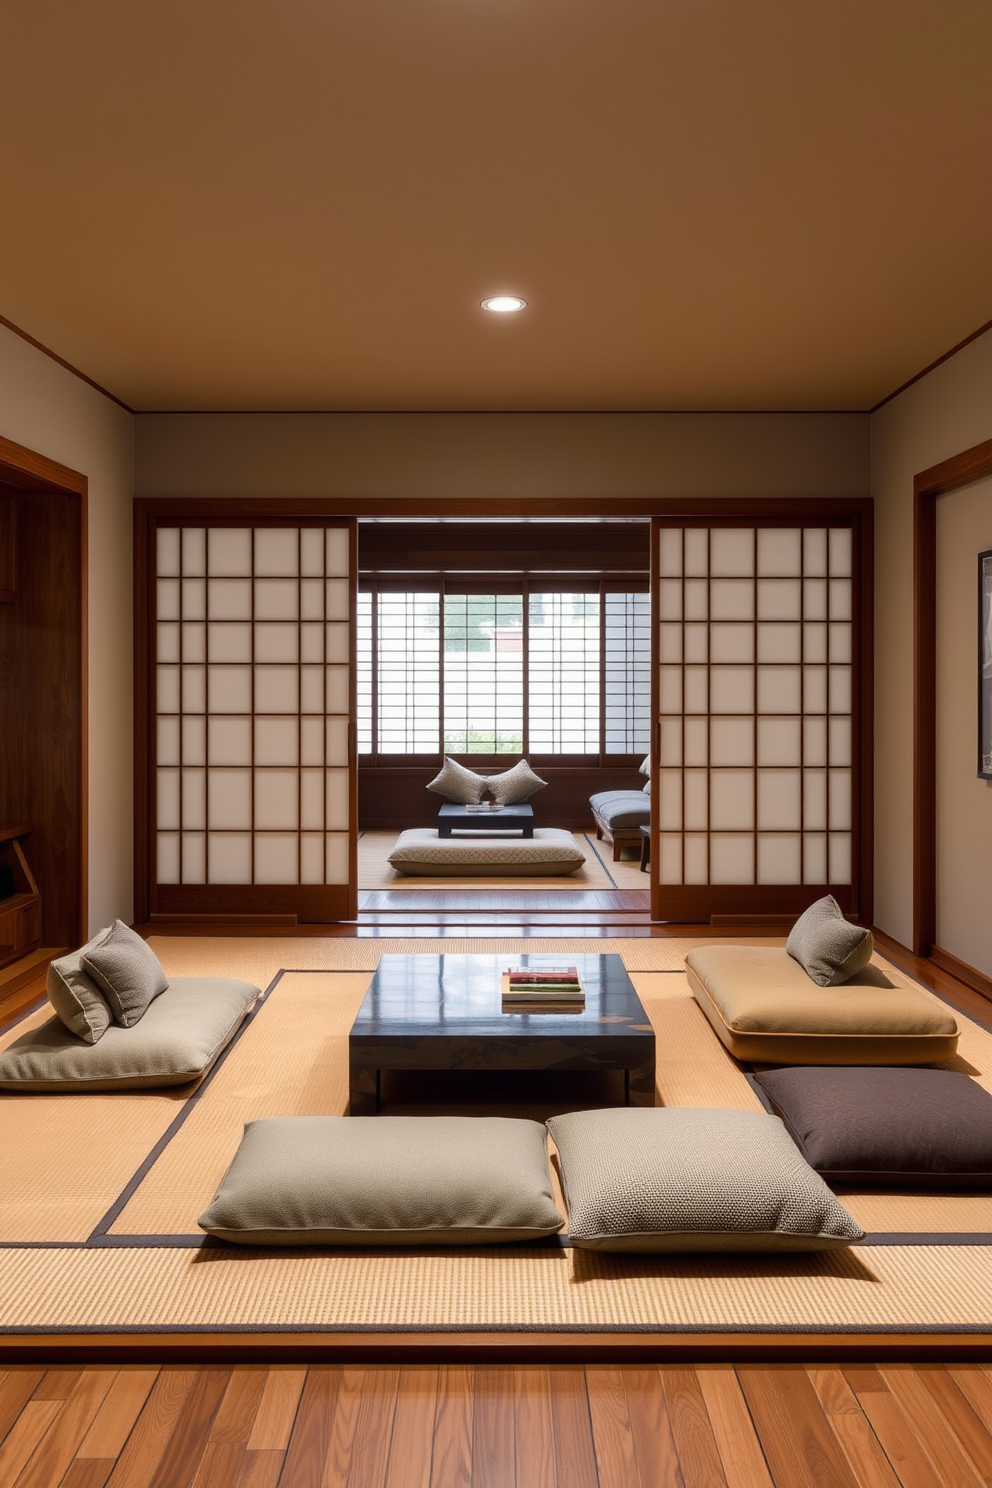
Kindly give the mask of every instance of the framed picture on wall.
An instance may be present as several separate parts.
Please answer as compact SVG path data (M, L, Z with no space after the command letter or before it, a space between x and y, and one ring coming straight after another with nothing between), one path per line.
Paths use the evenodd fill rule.
M981 778L992 779L992 551L987 551L979 554L978 580L979 584L979 644L978 648L979 670L979 748L978 773Z

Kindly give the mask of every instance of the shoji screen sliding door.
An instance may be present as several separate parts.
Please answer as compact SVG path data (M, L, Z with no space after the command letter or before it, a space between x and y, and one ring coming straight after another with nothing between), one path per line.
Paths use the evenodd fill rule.
M709 521L653 522L656 714L653 782L655 916L660 919L690 921L793 913L829 891L847 912L864 913L866 787L864 750L866 636L861 523L855 519L745 523L714 518Z
M146 696L138 703L147 720L145 789L146 829L139 843L147 885L147 913L154 916L291 916L312 923L352 917L356 913L354 695L355 523L341 519L214 517L169 520L161 516L145 524L146 619Z

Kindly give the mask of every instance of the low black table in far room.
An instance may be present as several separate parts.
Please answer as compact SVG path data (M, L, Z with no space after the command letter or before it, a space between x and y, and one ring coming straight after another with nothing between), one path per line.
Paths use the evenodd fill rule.
M655 1035L619 955L579 954L565 957L504 953L497 955L384 955L349 1034L350 1115L370 1115L378 1111L382 1070L487 1071L624 1071L626 1103L641 1106L655 1105ZM502 1012L501 977L509 966L538 968L574 964L587 995L581 1011L534 1010Z
M464 804L444 803L440 808L438 816L438 838L451 838L453 827L487 834L521 831L524 838L532 838L534 834L533 807L526 803L502 806L499 810L471 811Z

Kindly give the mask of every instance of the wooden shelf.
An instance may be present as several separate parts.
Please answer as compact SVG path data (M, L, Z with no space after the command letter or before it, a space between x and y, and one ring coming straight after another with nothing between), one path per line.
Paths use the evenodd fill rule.
M31 835L32 827L24 824L0 824L0 861L9 865L14 875L16 890L14 894L0 901L0 968L28 954L40 945L42 932L41 895L22 847L22 841Z

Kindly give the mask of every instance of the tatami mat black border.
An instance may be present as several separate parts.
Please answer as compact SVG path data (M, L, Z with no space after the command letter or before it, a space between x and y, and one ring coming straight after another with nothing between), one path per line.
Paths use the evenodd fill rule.
M611 873L610 869L599 850L595 842L588 833L583 833L584 838L592 850L595 856L610 882L611 886L615 889L619 889L619 886Z
M247 1029L266 1005L271 994L285 973L281 968L256 1000L254 1006L238 1027L208 1072L184 1103L177 1115L143 1160L114 1202L90 1233L85 1244L89 1246L103 1239L159 1157L184 1124Z

